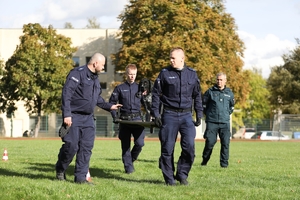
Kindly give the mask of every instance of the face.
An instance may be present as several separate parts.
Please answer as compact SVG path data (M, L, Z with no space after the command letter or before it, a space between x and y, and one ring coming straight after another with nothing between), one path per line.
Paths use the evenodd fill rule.
M103 59L98 60L93 64L95 69L95 73L96 71L97 73L103 71L104 69L105 62L105 58L101 58Z
M216 83L219 89L222 89L220 90L224 89L224 88L226 84L226 77L223 75L219 75L221 76L217 76L217 81L216 79L217 82Z
M170 58L171 66L174 68L180 69L183 68L184 64L184 56L183 52L179 50L177 50L173 51L170 55Z
M133 83L135 81L137 73L137 69L127 69L127 75L126 73L127 79L127 80L129 83Z

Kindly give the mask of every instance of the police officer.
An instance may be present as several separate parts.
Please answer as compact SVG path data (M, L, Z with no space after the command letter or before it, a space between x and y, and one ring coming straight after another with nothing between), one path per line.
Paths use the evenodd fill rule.
M95 133L94 116L93 112L96 105L105 110L109 111L118 109L121 105L119 104L113 105L104 101L104 100L100 95L102 91L101 90L100 83L98 77L98 73L104 69L105 57L99 53L95 53L91 58L87 65L75 68L70 71L66 79L66 81L62 90L62 115L64 124L70 127L69 133L61 139L64 143L60 149L58 156L58 160L56 164L56 178L59 180L66 180L65 172L76 153L76 159L74 175L75 176L74 181L77 183L87 183L86 178L89 168L89 163L92 152L91 152L94 145Z
M234 109L234 96L232 92L226 85L226 74L222 73L218 73L216 76L216 84L212 87L207 90L203 96L203 101L204 113L206 116L206 129L204 135L205 140L205 145L202 156L203 159L201 165L205 166L209 160L214 146L217 141L217 136L219 135L221 145L220 158L220 166L224 168L228 167L229 151L229 146L231 133L230 132L230 116Z
M126 74L127 80L123 83L115 87L115 88L110 98L109 102L113 104L118 102L123 105L118 116L116 111L111 111L111 114L115 123L117 123L117 119L135 121L141 121L141 106L142 96L137 95L138 91L138 85L135 81L137 73L137 68L135 64L130 64L126 66ZM122 156L122 160L124 165L125 173L130 174L134 171L134 167L133 163L138 157L144 145L145 132L144 131L144 126L123 124L121 123L119 126L119 132L118 136L121 142ZM131 134L134 139L134 145L131 150Z
M187 178L195 158L195 146L194 141L196 134L195 126L201 125L202 110L203 112L200 85L200 81L197 76L196 71L186 66L184 59L184 52L182 48L177 47L170 50L170 59L171 65L163 69L162 70L155 81L152 93L152 109L156 126L160 127L159 136L161 147L161 155L159 161L159 166L161 170L166 184L169 185L175 185L177 180L183 185L188 185ZM177 137L179 131L181 135L181 154L178 161L176 173L174 177L175 170L174 161L174 149ZM193 106L196 113L196 122L193 122L192 117L192 108ZM161 105L163 108L161 115L160 109Z

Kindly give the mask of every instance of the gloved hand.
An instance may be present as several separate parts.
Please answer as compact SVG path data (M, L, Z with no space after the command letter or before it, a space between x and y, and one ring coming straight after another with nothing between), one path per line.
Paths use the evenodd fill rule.
M201 126L201 118L197 118L196 121L195 123L194 121L194 124L197 128L200 124Z
M119 122L119 118L118 117L114 117L113 119L113 123L116 124L120 123Z
M162 126L162 122L160 117L155 117L155 118L154 122L156 126L160 128Z

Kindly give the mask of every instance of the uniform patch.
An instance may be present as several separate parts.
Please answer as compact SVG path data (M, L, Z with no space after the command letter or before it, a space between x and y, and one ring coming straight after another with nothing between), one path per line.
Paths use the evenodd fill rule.
M71 79L77 82L79 82L79 80L77 78L73 77L71 77Z
M171 79L176 79L178 77L174 76L172 76L167 78Z

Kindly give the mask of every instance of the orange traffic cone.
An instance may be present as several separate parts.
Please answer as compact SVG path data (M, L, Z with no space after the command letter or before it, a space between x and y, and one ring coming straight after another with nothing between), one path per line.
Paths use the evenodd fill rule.
M8 159L8 156L7 149L5 147L2 160L5 161L9 160Z
M88 172L86 176L86 179L89 183L90 182L92 181L91 176L89 170L88 171Z

